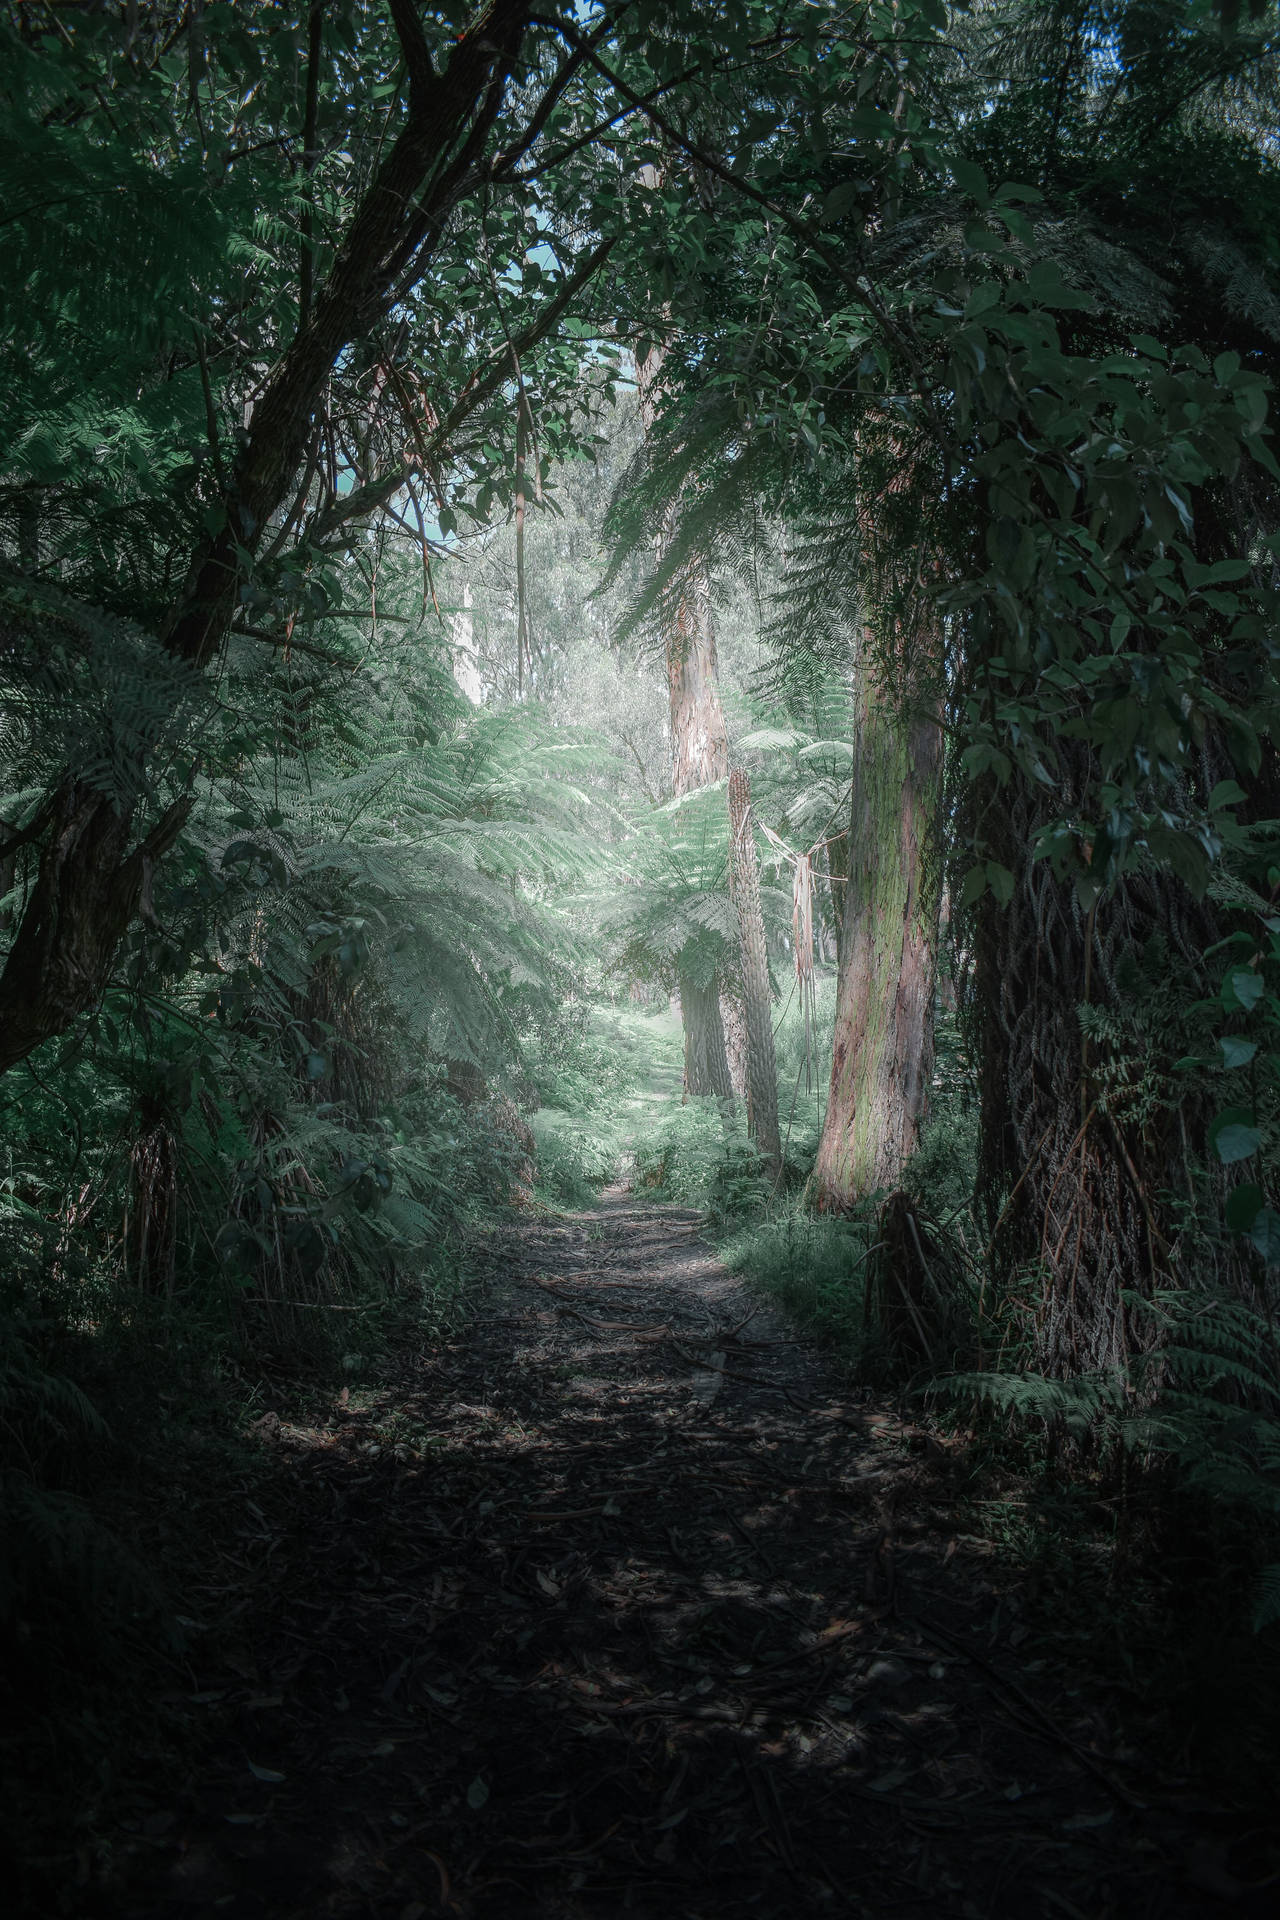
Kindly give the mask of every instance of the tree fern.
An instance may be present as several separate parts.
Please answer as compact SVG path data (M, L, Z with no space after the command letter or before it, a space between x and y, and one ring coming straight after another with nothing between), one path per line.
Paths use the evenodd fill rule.
M1131 1301L1134 1310L1160 1322L1163 1339L1129 1367L1060 1379L1027 1372L991 1372L960 1375L938 1384L949 1396L972 1397L1018 1422L1033 1423L1052 1435L1142 1464L1169 1466L1184 1492L1207 1500L1219 1515L1233 1514L1250 1529L1255 1556L1280 1536L1280 1379L1273 1332L1266 1318L1233 1299L1183 1292ZM1275 1568L1261 1569L1254 1622L1257 1631L1275 1620Z

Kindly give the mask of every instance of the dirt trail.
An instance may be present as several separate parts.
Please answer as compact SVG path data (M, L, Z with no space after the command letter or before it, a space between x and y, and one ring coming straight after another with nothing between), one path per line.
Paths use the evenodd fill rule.
M947 1516L948 1463L887 1413L841 1397L820 1363L728 1275L696 1233L696 1216L610 1193L597 1213L521 1228L500 1249L481 1319L367 1406L337 1406L323 1426L264 1425L281 1470L278 1511L246 1514L242 1573L191 1601L210 1628L207 1666L195 1672L190 1711L213 1716L205 1766L174 1806L142 1814L124 1845L125 1891L111 1914L412 1920L634 1915L649 1920L828 1914L1118 1920L1202 1914L1217 1904L1187 1878L1169 1814L1136 1807L1142 1773L1120 1774L1103 1709L1021 1648L1018 1596L999 1592L977 1543L957 1540Z

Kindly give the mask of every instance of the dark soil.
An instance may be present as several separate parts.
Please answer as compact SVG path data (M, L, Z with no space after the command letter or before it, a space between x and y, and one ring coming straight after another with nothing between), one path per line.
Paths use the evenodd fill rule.
M194 1591L189 1711L198 1769L141 1802L114 1843L113 1892L82 1909L110 1915L359 1920L576 1920L624 1914L647 1920L816 1915L1105 1920L1271 1911L1271 1892L1242 1885L1238 1863L1151 1758L1117 1748L1116 1715L1086 1679L1037 1660L1024 1604L979 1541L956 1534L956 1463L936 1439L841 1390L821 1362L728 1275L697 1236L695 1216L613 1193L596 1213L514 1231L499 1251L481 1317L451 1345L422 1355L382 1392L306 1426L269 1413L258 1428L278 1470L271 1499L246 1499L235 1550L219 1553L217 1581Z

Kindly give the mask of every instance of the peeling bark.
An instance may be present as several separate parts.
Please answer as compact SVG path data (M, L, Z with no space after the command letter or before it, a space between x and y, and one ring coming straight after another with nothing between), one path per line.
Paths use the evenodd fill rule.
M745 1102L747 1098L747 1044L746 1025L740 985L736 982L721 982L720 995L720 1010L731 1082L735 1098Z
M718 663L709 587L705 569L698 563L682 584L679 602L666 637L666 648L671 734L673 793L680 796L724 779L728 771L728 737L718 683Z

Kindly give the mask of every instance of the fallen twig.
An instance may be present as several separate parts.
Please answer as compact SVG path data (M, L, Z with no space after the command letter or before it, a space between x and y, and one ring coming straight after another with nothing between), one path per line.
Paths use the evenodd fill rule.
M1104 1785L1113 1796L1126 1806L1139 1811L1147 1810L1148 1802L1135 1795L1057 1724L1042 1706L1017 1682L1004 1675L980 1653L968 1646L961 1637L921 1616L911 1616L911 1623L927 1638L932 1638L951 1647L987 1675L995 1690L1008 1694L1026 1707L1042 1731L1051 1737Z

